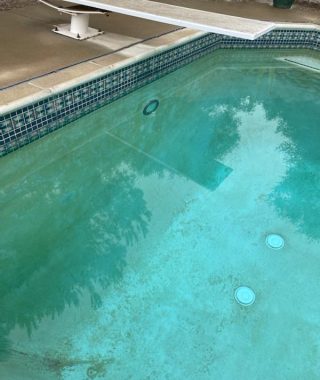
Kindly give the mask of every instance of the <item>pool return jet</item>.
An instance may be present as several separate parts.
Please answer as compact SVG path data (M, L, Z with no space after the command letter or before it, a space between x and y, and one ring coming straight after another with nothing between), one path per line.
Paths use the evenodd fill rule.
M104 32L89 27L89 14L108 14L112 12L178 26L219 34L251 40L253 40L267 33L275 28L275 24L268 22L257 20L249 19L183 7L147 0L62 0L73 4L73 6L67 7L57 6L45 0L37 0L40 2L57 10L57 11L71 15L71 23L67 25L59 25L52 31L77 39L84 39L93 37Z

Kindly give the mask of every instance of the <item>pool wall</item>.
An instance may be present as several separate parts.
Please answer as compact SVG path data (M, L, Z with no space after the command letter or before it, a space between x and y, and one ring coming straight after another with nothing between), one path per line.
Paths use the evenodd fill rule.
M51 132L60 128L74 120L123 96L199 58L218 49L247 48L304 48L316 50L320 50L320 31L310 29L306 30L277 29L253 41L213 34L206 34L193 40L145 58L121 68L116 69L100 77L81 84L62 92L25 106L0 116L0 156L3 156Z

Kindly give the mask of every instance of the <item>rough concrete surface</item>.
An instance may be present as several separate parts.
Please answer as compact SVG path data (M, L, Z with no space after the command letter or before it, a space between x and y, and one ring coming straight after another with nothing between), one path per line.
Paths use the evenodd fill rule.
M30 5L36 2L36 0L0 0L0 10L7 10L15 8L23 7L29 5Z
M93 27L100 28L106 32L103 36L91 40L79 41L56 34L52 32L53 25L69 22L69 16L61 14L40 4L0 13L1 32L0 37L0 88L63 68L110 52L150 37L155 36L176 29L176 27L151 21L113 14L109 18L103 15L91 16L90 23Z

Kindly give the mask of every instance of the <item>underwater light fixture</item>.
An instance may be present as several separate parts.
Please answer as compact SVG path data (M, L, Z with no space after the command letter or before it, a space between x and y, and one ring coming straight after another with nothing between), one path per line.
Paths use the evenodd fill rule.
M252 305L255 301L255 295L254 291L250 288L246 286L239 286L235 291L234 296L236 301L240 304L244 306L248 306Z
M147 116L151 114L156 111L159 105L159 100L155 99L153 99L147 103L143 110L143 114Z
M277 234L268 234L265 241L267 246L272 249L277 250L278 250L284 247L285 241L284 243L284 239L281 235Z

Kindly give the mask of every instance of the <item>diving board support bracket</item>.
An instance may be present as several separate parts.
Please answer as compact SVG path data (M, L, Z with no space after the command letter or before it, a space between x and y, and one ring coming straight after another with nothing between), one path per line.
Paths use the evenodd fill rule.
M71 16L70 24L62 24L56 25L52 31L59 34L78 40L83 40L97 36L105 33L99 29L89 27L89 18L90 14L105 14L108 16L110 12L82 6L75 6L66 8L57 6L53 4L43 0L38 0L39 2L56 10L61 13L67 14Z
M93 28L89 27L89 14L80 14L74 13L76 14L71 15L71 20L70 24L62 24L56 25L52 31L59 34L72 38L79 40L83 40L97 36L103 34L104 32L98 29Z

